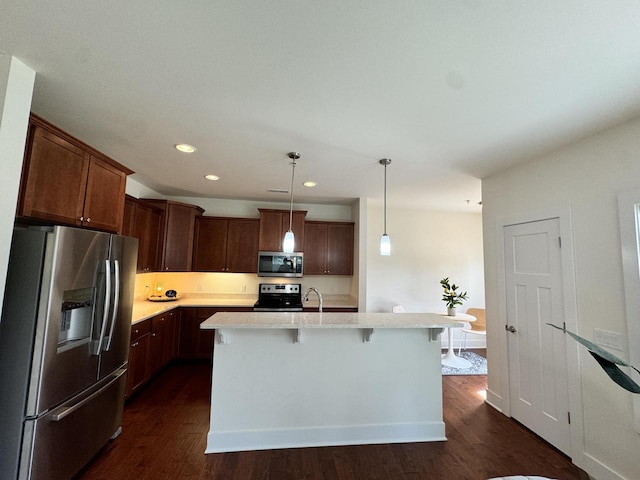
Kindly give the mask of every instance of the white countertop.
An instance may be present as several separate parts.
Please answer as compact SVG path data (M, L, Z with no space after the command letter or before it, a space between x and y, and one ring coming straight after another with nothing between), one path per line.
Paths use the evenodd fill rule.
M238 295L234 296L216 295L211 296L188 296L182 297L175 301L155 302L144 300L134 302L132 314L132 325L152 317L166 312L172 309L179 307L241 308L241 307L252 308L257 300L257 295ZM341 295L337 295L333 298L330 296L324 300L324 308L357 308L357 301L350 297L346 298ZM304 304L304 308L313 308L318 306L318 302L312 300Z
M463 323L449 319L445 316L432 313L406 313L402 314L384 313L355 313L281 312L219 312L210 317L201 324L200 329L281 329L304 328L433 328L451 328L462 327Z

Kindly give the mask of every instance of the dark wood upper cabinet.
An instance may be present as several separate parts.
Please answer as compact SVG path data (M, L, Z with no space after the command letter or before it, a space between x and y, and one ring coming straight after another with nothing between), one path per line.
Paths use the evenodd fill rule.
M191 271L193 251L195 218L201 216L204 210L197 206L168 200L144 199L144 201L160 209L163 213L163 224L159 235L163 240L161 254L160 271Z
M260 217L259 251L282 251L282 242L284 235L289 229L289 223L290 217L289 210L281 210L259 209ZM304 247L305 227L305 221L306 211L293 210L292 219L292 228L295 238L295 251L303 251Z
M256 273L257 267L258 240L260 223L258 219L231 218L219 217L198 217L196 221L194 242L193 271L252 273Z
M161 239L161 228L163 224L163 210L155 207L143 201L126 195L125 204L125 211L122 232L123 235L139 238L137 270L141 272L146 271L155 271L159 270Z
M260 223L259 219L234 219L228 219L227 250L227 271L239 273L257 273L258 250Z
M126 180L126 174L99 157L91 155L83 212L85 225L93 228L115 232L119 231L123 217Z
M331 222L307 221L305 224L304 275L353 275L354 224L350 222Z
M124 212L123 217L123 221L122 225L121 234L126 236L135 237L134 232L134 228L135 224L134 222L135 210L137 199L128 195L125 195Z
M204 217L198 217L195 223L193 270L205 272L222 272L226 271L228 220L226 218Z
M37 219L54 223L85 227L114 232L120 231L123 221L126 178L132 171L55 127L44 120L32 114L30 118L29 130L25 152L17 214L21 217Z

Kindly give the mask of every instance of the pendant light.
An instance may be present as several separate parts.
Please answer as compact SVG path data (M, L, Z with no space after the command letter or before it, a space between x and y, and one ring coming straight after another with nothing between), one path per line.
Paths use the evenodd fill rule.
M293 161L291 162L292 168L291 186L290 193L290 207L289 230L285 234L282 245L283 253L293 253L295 246L295 239L294 234L292 230L292 220L293 198L293 194L294 180L296 161L300 158L300 154L297 152L289 152L288 157Z
M380 160L379 163L385 167L384 182L384 203L383 207L384 215L384 232L381 238L380 243L380 255L385 256L389 256L391 249L390 239L387 233L386 211L387 209L386 193L387 175L387 166L391 163L391 159L386 158Z

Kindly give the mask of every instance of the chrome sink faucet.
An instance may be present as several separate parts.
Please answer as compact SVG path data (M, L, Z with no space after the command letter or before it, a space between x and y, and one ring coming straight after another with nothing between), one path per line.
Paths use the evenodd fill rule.
M311 287L309 288L308 288L304 296L304 302L308 302L309 300L309 293L313 292L317 295L319 303L319 312L322 313L323 305L323 300L322 295L316 288L312 287Z

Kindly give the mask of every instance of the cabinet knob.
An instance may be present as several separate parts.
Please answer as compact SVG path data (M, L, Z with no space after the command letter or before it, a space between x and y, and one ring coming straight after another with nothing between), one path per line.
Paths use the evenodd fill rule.
M132 344L131 347L134 348L138 346L138 342L136 342Z
M80 216L79 219L80 222L84 221L84 217L82 216Z
M158 335L156 333L152 333L152 337L156 337Z
M86 220L87 223L90 223L91 222L91 218L88 217Z

